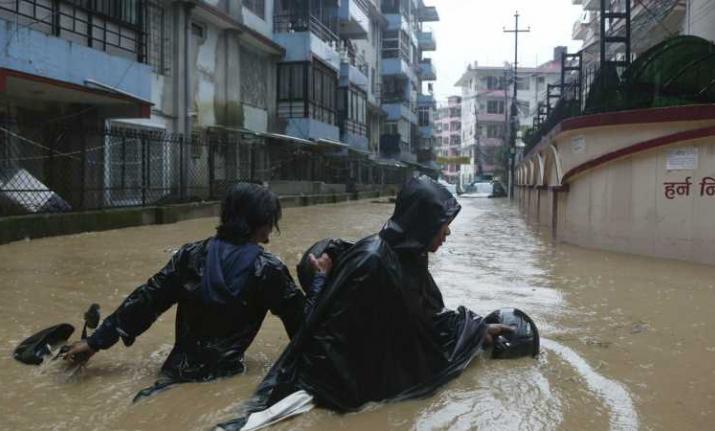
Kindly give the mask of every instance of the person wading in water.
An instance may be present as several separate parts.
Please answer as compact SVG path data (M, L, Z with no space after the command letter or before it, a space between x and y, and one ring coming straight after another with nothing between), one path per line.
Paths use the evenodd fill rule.
M317 273L306 296L295 285L285 265L276 257L262 248L281 218L281 206L277 196L264 187L254 184L240 184L233 187L222 202L220 225L215 236L182 246L174 255L166 266L130 294L90 337L72 345L63 358L72 362L84 362L98 351L109 349L121 338L126 346L132 345L136 338L149 328L160 315L177 303L175 344L162 366L159 378L155 385L138 392L135 401L181 382L204 381L236 374L244 371L244 353L253 340L269 310L281 319L289 336L294 337L315 297L324 285L331 263L327 255L310 259Z
M425 396L459 375L482 348L501 334L512 333L512 328L502 324L489 324L481 317L463 307L452 310L445 307L442 295L428 268L428 253L434 253L441 247L450 233L449 226L461 209L455 197L443 186L427 177L409 179L398 195L393 215L378 234L371 235L346 248L334 255L335 265L326 284L304 324L266 376L243 411L247 415L218 426L226 430L255 429L265 424L308 410L315 405L341 412L357 411L368 402L395 401ZM315 283L315 278L301 276L301 282ZM310 249L316 253L322 241Z

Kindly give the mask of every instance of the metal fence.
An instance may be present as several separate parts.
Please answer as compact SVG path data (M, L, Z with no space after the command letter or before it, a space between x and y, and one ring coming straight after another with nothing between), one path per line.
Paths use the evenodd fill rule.
M294 182L339 185L331 188L352 191L359 187L402 183L410 173L406 168L377 164L363 155L354 155L317 145L298 144L219 128L209 128L186 139L183 135L169 134L162 131L116 125L96 129L75 127L33 127L0 120L0 216L35 213L90 210L134 206L145 206L194 201L220 199L230 185L241 181L264 182Z

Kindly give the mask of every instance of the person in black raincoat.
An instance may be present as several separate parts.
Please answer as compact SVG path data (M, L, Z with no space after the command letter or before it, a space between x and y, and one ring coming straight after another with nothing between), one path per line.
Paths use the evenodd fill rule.
M285 265L259 244L269 242L269 236L281 217L281 207L277 196L265 188L255 184L239 184L231 189L222 203L221 222L215 237L184 245L175 253L166 266L130 294L90 337L73 345L63 358L75 362L85 360L100 350L110 349L120 338L128 347L164 312L177 303L175 344L164 363L157 384L138 393L136 400L176 383L190 381L204 381L244 371L244 353L256 335L268 310L280 317L289 336L293 337L302 323L305 311L312 304L295 285ZM311 297L322 288L329 263L324 258L312 260L319 272L307 294Z
M446 188L426 176L409 180L398 195L394 212L379 234L362 239L338 256L327 283L305 323L260 385L254 397L244 406L244 417L218 425L225 430L238 430L245 426L252 413L263 414L268 407L302 392L309 394L316 405L342 412L356 411L368 402L393 401L429 395L460 373L491 338L512 329L503 325L489 325L479 316L463 307L453 310L446 309L441 294L428 269L428 252L436 252L450 233L449 225L460 210L460 205ZM245 428L251 428L256 421L252 420Z

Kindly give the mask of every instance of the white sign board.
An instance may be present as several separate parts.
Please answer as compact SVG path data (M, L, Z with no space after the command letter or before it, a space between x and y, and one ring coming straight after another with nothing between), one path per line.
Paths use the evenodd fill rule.
M678 149L668 150L667 157L666 170L695 170L698 166L698 149L695 147L686 147Z
M582 153L584 152L586 145L585 140L583 136L578 136L573 138L571 142L571 146L573 153L577 154Z

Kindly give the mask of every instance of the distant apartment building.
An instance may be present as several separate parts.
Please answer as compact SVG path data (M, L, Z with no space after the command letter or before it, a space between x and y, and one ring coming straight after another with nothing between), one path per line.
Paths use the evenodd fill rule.
M631 0L631 54L634 58L653 46L670 37L681 34L692 35L715 41L715 2L708 0ZM597 68L600 57L600 16L601 0L572 0L572 4L583 6L583 14L573 25L572 39L582 41L583 64L586 70ZM607 34L614 36L623 36L625 32L625 18L607 19ZM607 47L607 58L611 60L623 60L624 50L622 44L614 43ZM606 5L608 10L615 12L625 12L626 0L607 0Z
M434 7L425 6L422 0L382 0L382 11L388 23L387 27L383 35L382 52L382 107L386 114L383 133L380 143L381 153L386 156L394 157L407 162L418 162L417 154L421 151L428 151L433 142L429 117L420 122L418 115L418 106L429 116L435 105L434 97L429 93L423 94L423 83L436 80L436 72L431 60L423 57L424 53L436 50L436 44L433 32L428 30L423 24L438 21L439 17Z
M461 152L462 128L462 98L459 96L450 96L446 104L437 108L435 119L435 137L436 141L435 148L438 156L443 160L441 173L448 182L456 184L459 180L460 172L460 165L451 161L460 156Z
M469 65L466 71L455 85L462 90L462 123L461 155L470 158L470 164L460 166L460 183L465 184L479 178L489 178L503 173L506 161L508 113L512 102L513 92L512 82L513 68L507 63L502 67L480 66L476 63ZM517 79L517 103L519 114L519 128L524 129L531 126L538 109L538 103L544 100L548 84L554 84L560 82L561 55L565 48L559 47L554 50L554 59L537 67L519 67Z

